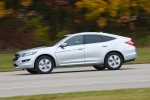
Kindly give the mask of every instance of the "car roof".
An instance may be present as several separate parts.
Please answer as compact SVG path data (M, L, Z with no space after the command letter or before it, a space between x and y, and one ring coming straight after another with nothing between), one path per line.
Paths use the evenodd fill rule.
M102 35L109 36L116 37L116 38L120 36L118 35L112 34L101 32L80 32L82 33L69 34L68 34L64 36L69 36L82 35L86 35L91 34L89 35L93 34Z

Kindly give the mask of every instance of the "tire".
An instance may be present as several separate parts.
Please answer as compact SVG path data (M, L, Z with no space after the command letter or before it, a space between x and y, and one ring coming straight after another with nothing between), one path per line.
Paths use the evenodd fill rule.
M35 62L35 67L38 73L41 74L47 74L51 73L52 69L53 71L54 65L54 61L52 60L53 59L48 56L41 56L38 58L37 59Z
M29 73L34 74L38 74L38 72L34 69L26 69Z
M98 70L104 70L106 67L107 66L101 65L93 65L94 68Z
M120 54L116 52L111 52L113 53L110 53L106 56L104 65L110 70L116 70L120 69L123 63L123 59L121 55Z

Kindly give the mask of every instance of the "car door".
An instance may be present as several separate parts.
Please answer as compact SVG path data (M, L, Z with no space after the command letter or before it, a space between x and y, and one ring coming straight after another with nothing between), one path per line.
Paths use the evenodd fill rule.
M64 42L64 43L68 44L64 47L58 47L56 50L56 55L59 67L60 66L75 65L80 65L85 64L84 61L84 48L83 39L83 35L77 35L79 36L74 36L70 38Z
M100 64L104 62L104 58L106 53L109 51L109 47L107 42L102 42L102 39L100 35L93 34L95 35L85 35L85 63L88 64Z

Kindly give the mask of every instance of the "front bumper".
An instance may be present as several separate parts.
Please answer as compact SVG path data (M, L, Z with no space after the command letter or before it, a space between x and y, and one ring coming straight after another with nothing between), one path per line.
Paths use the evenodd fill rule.
M14 57L13 62L14 68L25 69L34 68L34 61L35 61L34 57L29 56L27 57L22 57L16 60Z

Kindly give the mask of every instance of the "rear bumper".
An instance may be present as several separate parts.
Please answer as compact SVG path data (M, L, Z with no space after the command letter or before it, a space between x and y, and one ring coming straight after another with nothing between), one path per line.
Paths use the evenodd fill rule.
M137 52L136 47L133 46L133 47L128 48L123 51L124 58L124 62L135 61L137 57Z
M134 59L130 59L125 61L125 62L129 62L137 60L136 59L135 57Z

